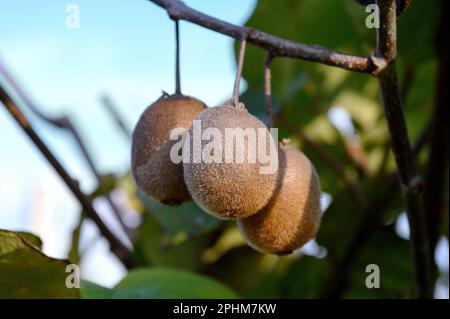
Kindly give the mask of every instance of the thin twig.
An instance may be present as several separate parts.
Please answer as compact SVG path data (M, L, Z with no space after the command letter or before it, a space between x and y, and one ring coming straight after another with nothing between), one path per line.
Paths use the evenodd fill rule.
M273 58L272 54L269 52L266 56L266 58L264 62L264 72L265 94L265 107L267 119L267 125L270 129L273 125L272 102L271 89L271 65Z
M64 168L45 144L32 127L27 119L2 86L0 86L0 100L5 107L24 131L45 157L69 188L80 203L88 217L94 221L102 234L109 242L111 250L127 268L132 268L134 264L131 253L127 247L118 239L115 236L104 223L95 210L92 205L91 199L84 194L80 189L78 183L72 179Z
M415 279L418 298L432 298L433 292L432 271L426 222L422 200L421 180L417 173L412 149L409 141L403 108L403 102L401 98L397 77L396 58L397 51L396 12L396 0L376 0L380 10L380 27L377 31L377 45L376 58L384 60L384 67L377 72L384 109L391 137L392 148L394 153L405 201L411 232L411 243L415 268Z
M376 72L377 67L372 62L371 58L344 54L334 51L328 49L318 45L309 45L277 37L252 28L237 26L202 13L187 6L182 2L177 0L149 0L157 5L165 9L171 18L185 20L239 40L241 40L244 35L248 35L247 41L272 53L274 57L281 56L294 58L312 61L353 71L368 73Z
M235 107L239 107L239 91L240 81L242 77L243 66L245 57L246 41L245 37L241 40L238 59L236 76L235 78L233 94L233 103Z
M175 95L181 95L180 71L180 54L179 33L179 20L175 19L175 33L176 51L176 55L175 76L175 81L176 79L175 88Z

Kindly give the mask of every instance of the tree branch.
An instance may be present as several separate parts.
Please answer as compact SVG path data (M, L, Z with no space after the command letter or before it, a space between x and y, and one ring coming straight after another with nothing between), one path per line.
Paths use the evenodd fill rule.
M383 67L377 71L382 100L391 137L392 148L394 153L406 206L411 232L411 243L415 268L415 278L418 298L432 298L433 292L431 265L431 259L428 242L427 229L421 194L421 181L416 171L415 162L408 135L403 109L403 102L401 98L397 77L396 60L397 49L396 14L396 5L395 0L376 0L380 10L380 27L377 31L377 50L375 54L375 58L383 61Z
M127 247L119 240L115 236L104 223L93 207L90 199L81 191L77 182L71 178L67 172L31 126L27 119L2 86L0 86L0 100L5 107L24 131L45 157L69 188L80 203L87 216L94 221L102 234L108 241L110 244L111 251L119 258L127 268L132 268L134 264L131 254Z
M237 26L199 12L187 6L183 2L176 0L149 0L157 5L165 9L171 18L185 20L239 40L245 35L248 42L271 52L274 57L289 57L316 62L349 70L358 72L371 73L375 72L377 68L369 58L345 54L333 51L318 45L310 45L276 37L258 30L246 27Z

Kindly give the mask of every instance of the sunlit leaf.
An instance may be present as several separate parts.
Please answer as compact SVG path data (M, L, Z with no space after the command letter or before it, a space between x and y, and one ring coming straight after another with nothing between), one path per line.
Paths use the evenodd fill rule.
M213 279L200 275L184 271L164 268L145 268L132 271L112 289L105 288L95 284L85 282L82 291L83 298L121 298L155 299L178 298L191 298L195 299L204 298L212 299L223 298L238 298L238 295L221 283Z

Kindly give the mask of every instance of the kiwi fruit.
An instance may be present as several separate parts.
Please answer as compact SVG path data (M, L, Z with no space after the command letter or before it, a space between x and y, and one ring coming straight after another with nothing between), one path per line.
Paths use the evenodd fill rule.
M257 153L259 141L256 137L256 143L248 143L249 139L245 138L242 150L244 161L238 163L236 155L238 148L234 138L233 161L227 161L225 156L226 134L225 129L244 129L253 128L258 136L258 129L262 128L268 136L265 137L267 154L271 142L275 143L268 129L260 120L248 113L241 102L238 107L228 105L209 108L200 113L196 119L200 121L202 132L210 128L220 131L222 139L222 161L214 161L206 163L203 159L198 163L194 163L192 151L190 154L190 161L183 161L184 178L189 192L196 203L208 213L221 219L236 219L250 216L264 207L271 197L276 186L277 178L277 170L271 174L261 174L260 168L268 166L268 163L261 163L256 155L256 161L249 161L249 152ZM186 146L186 142L190 143L190 150L193 150L193 126L189 130L190 140L186 139L183 150ZM201 140L201 147L202 151L209 140Z
M202 111L206 108L205 104L194 98L181 95L176 95L170 96L164 95L146 109L141 116L134 130L132 138L132 149L131 153L132 171L135 182L142 191L151 198L168 205L177 205L191 199L184 182L182 163L177 164L173 163L170 157L170 152L171 148L177 141L170 140L170 133L175 128L185 128L186 132L192 124L192 120Z
M282 255L289 254L302 246L317 233L320 223L320 183L315 169L312 164L304 154L288 144L279 146L279 168L277 189L274 195L263 209L253 216L237 221L238 228L249 245L260 252Z

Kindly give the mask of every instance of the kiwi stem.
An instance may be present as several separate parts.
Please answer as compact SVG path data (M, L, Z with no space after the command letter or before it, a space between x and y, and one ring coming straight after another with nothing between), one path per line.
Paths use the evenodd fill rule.
M241 41L240 46L237 71L234 85L233 98L233 103L235 107L239 107L239 91L240 81L242 77L243 66L244 62L246 44L246 40L244 37Z
M264 64L264 70L265 92L265 107L267 118L267 125L269 128L273 127L272 101L271 92L271 63L273 59L272 53L268 52Z
M175 86L175 95L177 96L181 95L180 73L180 57L179 38L179 20L175 18L175 30L176 54L175 81L176 79Z

